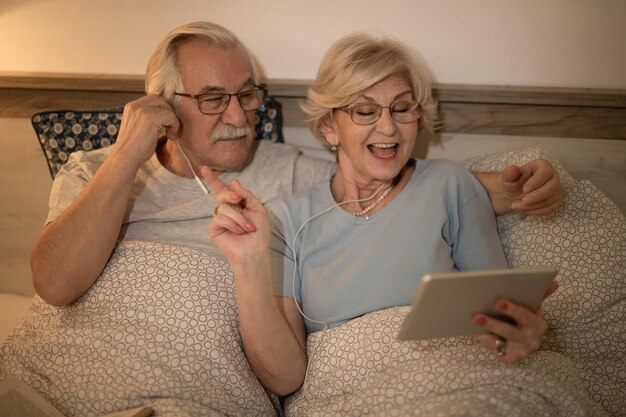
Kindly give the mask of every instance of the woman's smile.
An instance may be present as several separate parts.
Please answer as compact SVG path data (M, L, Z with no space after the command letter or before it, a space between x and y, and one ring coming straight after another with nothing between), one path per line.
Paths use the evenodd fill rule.
M377 158L388 159L393 158L396 154L397 149L399 145L396 143L376 143L367 145L368 148L372 155Z

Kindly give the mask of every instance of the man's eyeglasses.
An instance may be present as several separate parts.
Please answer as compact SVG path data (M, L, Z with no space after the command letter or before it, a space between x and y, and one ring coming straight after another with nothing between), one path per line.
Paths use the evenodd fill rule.
M207 115L215 115L223 113L228 107L232 96L237 96L239 104L244 111L250 111L259 109L263 105L267 91L264 87L254 85L251 87L236 93L212 93L192 94L175 92L174 95L196 99L198 103L198 107L200 112Z
M359 103L348 106L337 108L337 109L348 113L351 119L355 124L362 125L367 125L372 124L379 120L382 115L383 109L389 109L391 117L396 121L400 123L412 123L419 119L421 112L421 104L416 101L399 101L387 106L382 106L376 103Z

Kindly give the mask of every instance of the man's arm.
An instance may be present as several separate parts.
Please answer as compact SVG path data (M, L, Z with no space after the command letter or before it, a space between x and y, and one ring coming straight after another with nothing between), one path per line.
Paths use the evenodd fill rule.
M548 215L554 213L560 205L562 197L562 188L559 175L548 161L541 159L537 159L520 166L511 165L501 172L473 172L474 175L487 191L496 215L502 215L515 211L530 215Z
M127 104L116 144L111 153L79 196L55 219L45 227L34 247L31 257L31 265L34 287L43 300L55 306L67 305L79 298L96 280L106 265L118 237L136 174L140 166L154 154L161 129L166 128L168 136L174 136L178 129L178 120L168 104L161 97L150 95Z

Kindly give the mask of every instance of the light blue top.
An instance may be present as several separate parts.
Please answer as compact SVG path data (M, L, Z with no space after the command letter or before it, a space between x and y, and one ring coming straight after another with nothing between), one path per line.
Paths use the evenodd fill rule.
M295 282L295 298L299 300L305 314L312 319L328 323L330 329L364 314L389 307L410 304L422 276L427 273L467 270L506 268L507 264L497 231L495 217L486 191L470 173L456 163L440 160L417 160L414 172L407 185L397 197L369 219L355 216L338 207L310 222L297 237L295 244L298 266ZM307 194L291 195L271 200L268 206L273 215L274 230L281 230L290 246L298 230L307 219L336 204L327 181L312 188ZM275 294L293 298L293 254L278 238L272 240L272 265ZM305 320L308 333L324 329L324 325Z

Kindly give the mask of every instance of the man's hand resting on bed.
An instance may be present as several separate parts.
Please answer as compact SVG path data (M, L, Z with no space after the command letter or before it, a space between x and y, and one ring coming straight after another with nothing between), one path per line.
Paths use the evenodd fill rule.
M487 190L496 215L501 215L513 212L518 212L530 215L549 215L555 212L560 205L563 194L559 174L549 162L543 159L537 159L520 166L512 165L498 173L486 173L474 172L475 176Z

